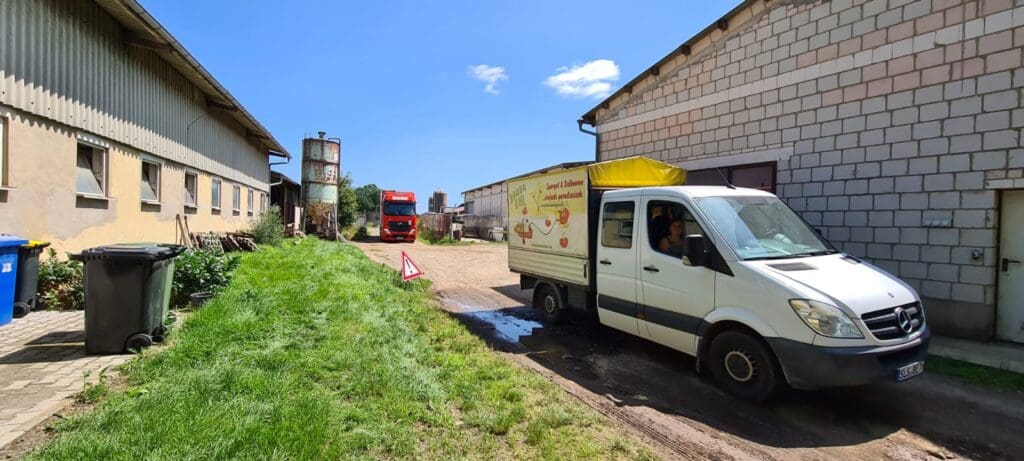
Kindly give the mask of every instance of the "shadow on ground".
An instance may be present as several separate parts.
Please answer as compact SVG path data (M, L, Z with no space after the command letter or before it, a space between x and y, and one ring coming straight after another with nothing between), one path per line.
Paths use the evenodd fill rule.
M497 350L523 355L565 379L577 383L598 396L607 396L621 407L647 406L667 415L684 418L762 445L779 448L851 447L884 438L900 430L907 430L962 456L989 459L1013 459L1024 450L1024 442L1012 428L1024 427L1024 413L1004 410L991 410L962 390L959 384L942 377L926 376L902 384L886 383L860 388L786 392L771 403L761 405L746 403L720 391L707 377L697 373L693 357L601 325L589 316L575 315L560 325L545 325L528 305L532 291L510 285L491 288L524 305L502 309L449 313Z
M24 347L0 357L0 364L52 363L78 359L86 355L84 344L85 335L83 330L73 330L69 331L58 331L50 332L35 338L25 343Z
M28 342L24 345L43 345L52 344L75 343L80 343L85 341L85 334L84 330L72 330L70 331L56 331L47 333Z

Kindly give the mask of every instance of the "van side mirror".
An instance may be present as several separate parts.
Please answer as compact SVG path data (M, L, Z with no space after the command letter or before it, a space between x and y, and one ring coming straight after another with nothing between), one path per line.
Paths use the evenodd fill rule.
M704 235L694 234L685 237L685 251L683 257L683 261L684 265L696 267L708 266L708 240Z

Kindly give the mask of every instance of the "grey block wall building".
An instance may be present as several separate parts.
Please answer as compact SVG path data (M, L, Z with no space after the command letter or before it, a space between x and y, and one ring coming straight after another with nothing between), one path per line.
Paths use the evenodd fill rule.
M923 296L930 324L938 332L967 338L1024 341L1024 301L1013 287L1024 284L1023 270L1011 260L1024 237L1024 223L1004 222L1001 217L1021 215L1024 159L1024 124L1022 50L1024 46L1024 0L878 0L864 1L748 0L672 52L583 116L582 121L597 128L597 161L642 154L690 169L690 184L721 182L723 174L736 184L774 191L841 250L860 256L902 278Z

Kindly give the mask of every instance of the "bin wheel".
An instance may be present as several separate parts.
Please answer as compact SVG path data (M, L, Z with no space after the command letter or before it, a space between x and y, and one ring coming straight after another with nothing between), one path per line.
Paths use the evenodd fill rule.
M139 333L128 338L126 342L126 348L131 351L140 352L145 348L151 346L153 343L153 337L144 333Z
M20 318L25 316L31 311L31 307L29 304L22 302L15 302L13 308L13 318Z

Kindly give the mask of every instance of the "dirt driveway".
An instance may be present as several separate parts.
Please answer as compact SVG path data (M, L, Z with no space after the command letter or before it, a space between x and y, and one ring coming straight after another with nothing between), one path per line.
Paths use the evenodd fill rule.
M489 243L460 246L433 246L422 244L389 244L373 241L356 244L371 258L398 268L401 251L406 251L431 280L446 309L494 347L522 365L539 372L650 443L663 457L681 459L1019 459L1024 451L1024 395L1000 393L929 374L902 384L881 384L865 388L811 392L790 391L769 405L752 405L720 392L706 377L696 374L692 357L604 327L583 316L558 326L543 325L529 306L532 293L518 288L518 276L507 270L507 246Z

